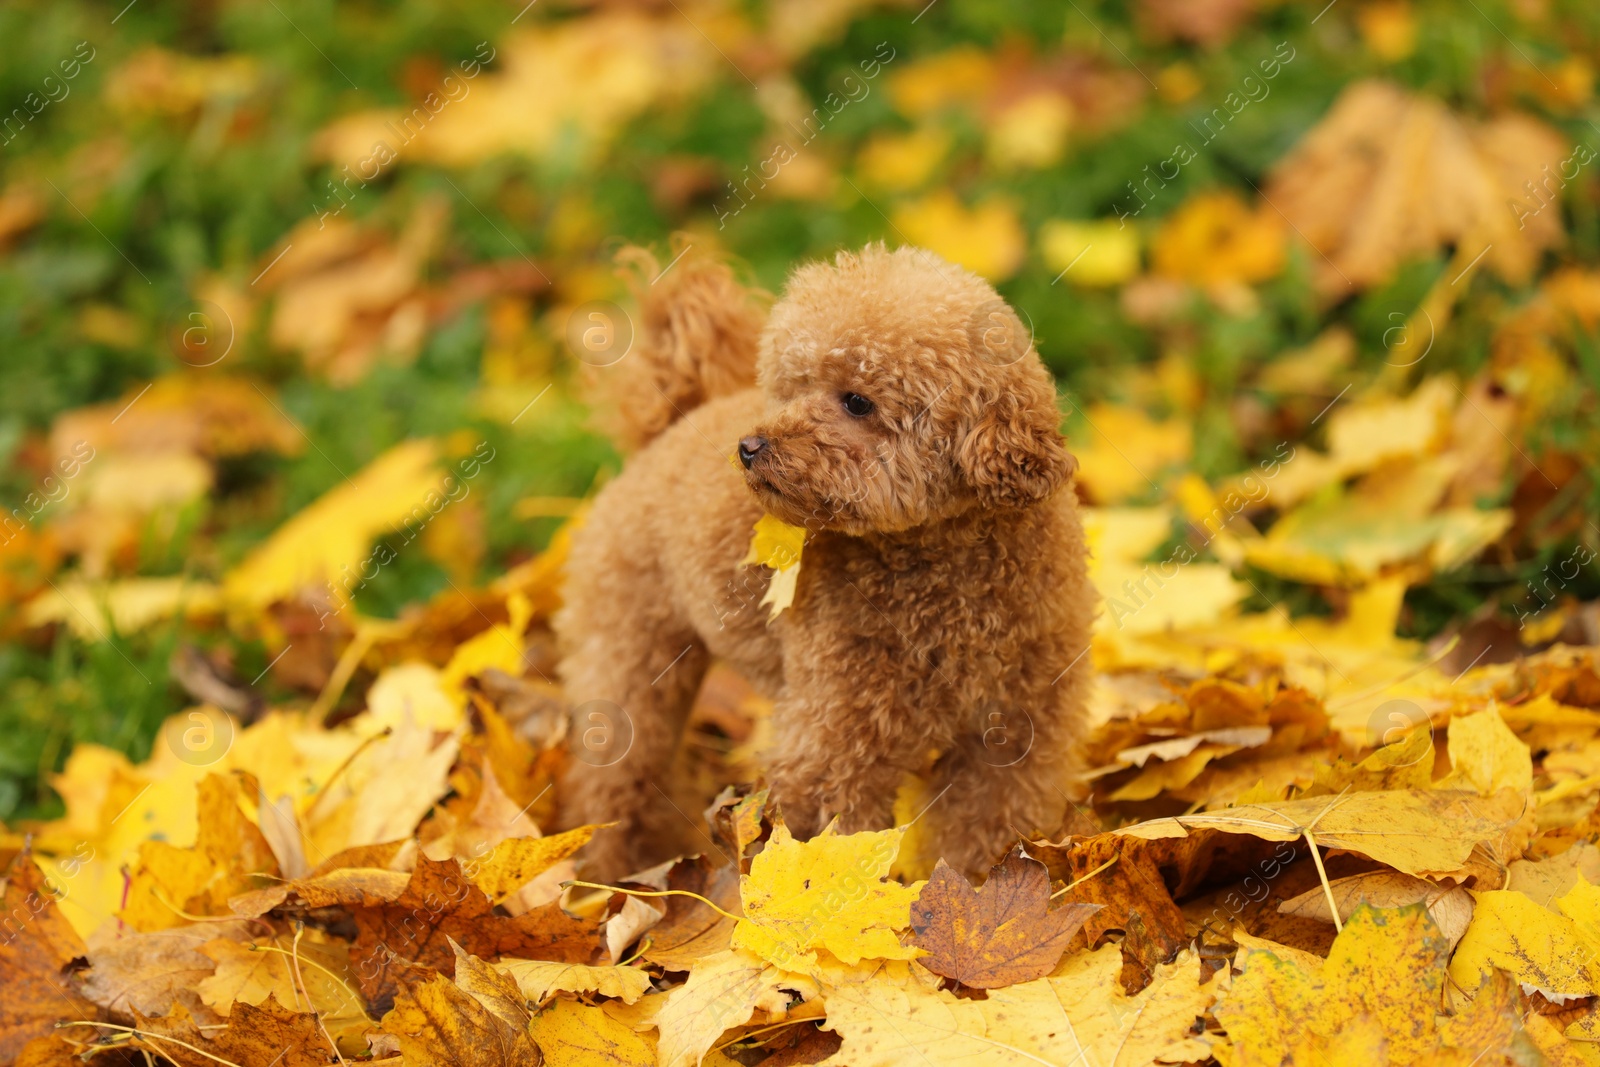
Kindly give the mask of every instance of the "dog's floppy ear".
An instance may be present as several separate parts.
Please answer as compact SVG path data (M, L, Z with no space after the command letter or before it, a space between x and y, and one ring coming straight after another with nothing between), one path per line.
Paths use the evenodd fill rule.
M990 506L1026 507L1047 499L1074 473L1077 462L1065 447L1057 426L1058 416L1053 405L1023 405L1010 397L1002 399L980 415L959 446L957 464L983 504Z

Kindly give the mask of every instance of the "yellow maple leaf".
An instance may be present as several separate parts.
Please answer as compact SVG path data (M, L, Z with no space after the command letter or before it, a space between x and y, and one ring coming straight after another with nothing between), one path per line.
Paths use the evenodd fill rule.
M196 844L191 848L180 848L162 840L147 840L138 847L139 860L127 881L121 917L137 930L157 930L185 924L188 915L230 915L226 902L234 894L256 888L260 879L279 877L276 859L254 822L243 811L240 803L255 799L244 797L237 777L209 773L198 784Z
M1530 748L1518 738L1504 722L1497 707L1492 702L1489 707L1475 713L1454 718L1449 725L1448 748L1453 772L1440 785L1471 788L1487 796L1504 788L1526 793L1532 789L1533 769Z
M1580 878L1574 888L1555 902L1555 909L1543 907L1524 894L1514 890L1497 890L1478 893L1474 915L1450 965L1451 978L1464 988L1475 988L1482 976L1497 968L1511 973L1518 981L1551 997L1582 997L1600 994L1600 931L1595 925L1596 908L1600 905L1600 890Z
M1476 847L1482 846L1503 857L1515 854L1526 840L1531 821L1525 795L1507 789L1486 798L1465 790L1408 789L1351 793L1341 797L1314 796L1272 803L1253 804L1143 822L1114 831L1118 835L1147 839L1182 838L1203 830L1252 835L1270 841L1293 841L1311 828L1319 845L1360 853L1405 873L1420 876L1452 874L1461 870Z
M465 707L466 699L464 684L468 678L494 668L516 677L523 673L524 635L533 613L530 599L522 592L513 592L506 599L508 622L497 623L459 645L442 671L441 681L446 691L452 695L460 707Z
M775 571L760 604L770 608L769 621L792 605L797 586L803 548L807 533L803 527L792 526L770 515L762 515L755 524L748 553L742 562L746 565L763 565Z
M1224 1067L1263 1067L1294 1063L1379 1062L1398 1065L1435 1063L1441 1050L1465 1050L1462 1063L1487 1050L1486 1043L1505 1049L1516 1035L1510 988L1488 986L1465 1012L1448 1018L1437 1015L1446 975L1448 945L1421 903L1398 909L1377 909L1364 904L1357 909L1320 966L1313 970L1304 956L1294 960L1267 950L1242 950L1242 972L1212 1009L1228 1036L1213 1052Z
M585 826L547 837L513 837L500 841L480 860L472 861L469 871L473 881L493 903L499 903L560 861L574 854L590 840L597 827Z
M610 1016L600 1008L559 997L532 1018L529 1029L530 1034L543 1053L546 1067L589 1067L593 1064L604 1063L618 1067L657 1067L657 1053L654 1036L638 1033Z
M752 862L750 872L742 876L740 890L745 918L737 924L731 940L734 947L747 950L790 971L809 972L817 967L819 949L852 966L864 958L911 959L920 951L900 943L897 932L909 927L909 908L923 883L907 887L885 880L905 834L901 829L842 835L832 825L807 842L796 841L780 821L764 849Z
M230 604L257 611L309 584L328 591L333 602L343 604L393 551L369 550L380 532L425 522L436 510L448 505L436 467L437 447L427 439L405 441L386 452L353 477L343 481L285 523L225 576L223 593Z
M1154 420L1136 407L1100 403L1083 410L1084 433L1078 436L1074 452L1079 462L1077 480L1089 491L1095 503L1115 504L1158 491L1155 483L1171 466L1187 463L1193 451L1193 427L1187 419Z
M309 927L298 941L290 933L246 942L219 937L200 946L199 951L216 963L215 971L194 986L204 1004L227 1016L236 1003L259 1005L274 995L280 1003L297 1004L308 999L336 1040L348 1034L354 1039L374 1024L366 1013L349 966L349 951L346 942ZM296 972L295 957L300 961Z

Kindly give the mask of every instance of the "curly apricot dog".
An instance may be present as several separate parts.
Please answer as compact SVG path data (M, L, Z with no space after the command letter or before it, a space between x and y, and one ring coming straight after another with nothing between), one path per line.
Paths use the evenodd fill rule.
M644 446L599 494L573 546L558 627L565 692L575 711L574 758L561 786L564 823L619 821L590 844L588 871L618 877L657 855L681 816L658 786L710 657L722 657L774 699L770 784L793 833L809 837L836 815L844 832L890 826L896 790L907 771L923 775L937 799L926 812L942 854L960 870L984 871L1019 834L1056 829L1075 773L1094 599L1053 385L1019 319L985 281L922 250L873 247L796 269L766 321L723 265L686 259L642 293L636 350L614 368L630 442ZM773 621L758 603L772 572L741 564L763 511L808 531L794 604Z

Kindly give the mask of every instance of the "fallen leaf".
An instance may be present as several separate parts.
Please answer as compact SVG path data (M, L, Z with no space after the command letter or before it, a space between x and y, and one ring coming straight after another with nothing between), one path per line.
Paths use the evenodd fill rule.
M593 1064L603 1063L620 1067L657 1067L657 1051L653 1040L614 1020L598 1007L559 998L533 1016L529 1033L543 1052L546 1067L589 1067Z
M659 1061L662 1067L686 1067L700 1063L704 1055L725 1031L746 1024L760 1005L772 1008L814 998L818 992L815 982L803 976L785 973L761 958L737 948L703 957L691 968L687 982L666 994L655 1020L660 1032Z
M730 948L735 921L696 900L679 896L665 898L667 909L665 916L651 931L648 944L642 951L643 958L670 971L689 971L695 961ZM688 861L674 866L667 875L667 888L691 892L709 899L723 911L740 914L740 876L737 868L729 866L708 869L701 863Z
M517 1030L447 978L439 976L424 982L406 985L399 990L394 1008L381 1019L382 1030L397 1037L406 1067L429 1067L441 1063L471 1067L540 1067L542 1056L526 1030Z
M1398 790L1382 792L1350 793L1337 798L1311 797L1272 804L1256 804L1141 823L1112 832L1116 835L1151 840L1186 837L1204 829L1256 836L1268 841L1292 841L1311 828L1319 845L1357 852L1404 873L1418 876L1448 875L1462 870L1475 847L1484 844L1501 856L1514 855L1527 835L1525 798L1508 789L1487 798L1459 790Z
M909 910L917 889L885 881L904 834L900 829L842 835L831 825L809 841L797 842L779 822L763 851L752 860L749 874L741 876L740 892L745 918L734 927L732 947L747 950L787 970L804 972L816 967L819 949L852 966L863 958L910 959L918 952L900 943L896 932L909 925Z
M27 852L13 860L0 895L0 906L7 917L5 938L0 940L0 986L8 991L0 1000L0 1060L11 1060L32 1039L52 1032L57 1020L97 1018L96 1008L75 987L70 972L87 951L83 942L55 907L60 891L49 883Z
M410 440L397 445L295 515L226 575L223 592L229 603L258 610L309 585L329 590L336 605L346 604L352 592L351 573L359 574L377 536L410 520L414 526L446 503L437 467L438 449L430 440Z
M631 966L597 966L508 958L497 961L496 968L514 981L529 1001L541 1004L556 992L591 993L618 998L627 1003L633 1003L651 989L650 975L645 971Z
M1469 787L1486 796L1503 789L1526 793L1533 787L1533 767L1528 745L1518 738L1505 723L1497 707L1493 703L1482 711L1452 719L1449 726L1448 747L1453 773L1441 783L1441 787Z
M968 269L992 281L1002 281L1017 272L1026 256L1026 238L1014 206L1004 199L989 199L970 209L950 190L938 189L897 209L893 213L894 225L909 243L928 249L944 259Z
M1422 902L1450 948L1454 948L1466 930L1473 914L1473 898L1463 887L1445 885L1393 871L1376 871L1332 880L1329 884L1341 921L1348 921L1360 905L1367 904L1380 909L1392 909ZM1331 923L1333 919L1326 891L1320 886L1279 904L1279 913L1314 918Z
M1524 115L1510 113L1483 123L1466 123L1433 98L1410 93L1389 82L1367 80L1348 85L1323 119L1272 172L1264 194L1321 255L1313 264L1321 290L1342 293L1386 282L1403 261L1430 256L1443 245L1453 245L1471 258L1488 244L1487 266L1513 284L1523 284L1543 251L1562 240L1560 212L1538 211L1539 201L1527 202L1524 182L1539 177L1542 164L1555 169L1568 151L1561 134ZM1521 210L1506 210L1508 201Z
M920 961L928 970L974 988L990 989L1030 981L1051 972L1087 917L1099 909L1096 905L1073 903L1050 910L1050 880L1045 865L1027 856L1020 847L1012 850L992 871L982 887L974 889L965 878L941 860L911 907L911 944L928 952Z
M209 940L231 936L245 939L249 929L242 924L223 923L182 926L143 934L109 923L89 936L86 953L93 965L79 977L83 994L109 1012L123 1016L135 1011L148 1015L165 1015L181 1002L193 1012L204 998L200 985L213 974L214 960L201 951Z
M1334 942L1329 957L1316 971L1262 949L1241 953L1241 972L1212 1010L1228 1037L1214 1052L1224 1067L1355 1061L1351 1057L1375 1055L1374 1063L1430 1064L1447 1049L1461 1054L1463 1064L1489 1049L1487 1038L1503 1051L1515 1037L1514 1020L1506 1014L1509 1004L1487 995L1463 1015L1438 1016L1449 948L1421 904L1393 910L1381 910L1362 904ZM1483 1018L1492 1023L1485 1036Z
M1200 986L1198 960L1191 953L1160 969L1151 985L1134 997L1124 995L1116 977L1123 963L1114 945L1070 959L1056 975L989 991L983 1000L962 999L938 988L936 980L916 963L884 962L867 976L855 975L823 989L829 1013L824 1026L843 1035L843 1047L826 1063L866 1067L897 1067L910 1061L935 1065L978 1063L999 1065L1092 1062L1118 1067L1150 1063L1174 1046L1181 1047L1221 986Z
M1537 990L1549 998L1593 996L1600 992L1600 932L1593 929L1593 908L1600 904L1600 890L1581 881L1550 909L1513 890L1496 890L1478 894L1473 918L1451 962L1451 978L1464 988L1472 988L1496 968L1510 973L1529 990Z
M398 990L402 976L420 967L453 974L457 945L470 954L490 960L508 956L587 963L601 951L598 923L569 916L555 902L517 917L496 915L487 897L468 879L454 860L437 862L421 855L404 892L396 900L373 907L351 907L358 933L351 950L351 961L368 1004L381 1005Z

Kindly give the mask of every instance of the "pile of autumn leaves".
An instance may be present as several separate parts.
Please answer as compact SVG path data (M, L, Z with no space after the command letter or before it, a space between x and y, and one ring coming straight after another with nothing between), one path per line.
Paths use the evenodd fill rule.
M0 964L0 1055L21 1065L140 1061L141 1052L181 1065L468 1064L946 1064L1326 1063L1442 1063L1597 1062L1600 982L1600 817L1583 782L1539 792L1534 754L1513 728L1536 738L1541 754L1588 751L1600 733L1600 674L1591 650L1556 649L1511 667L1479 668L1459 683L1482 707L1401 736L1357 762L1332 757L1308 790L1259 787L1230 806L1128 823L1106 833L1080 812L1061 841L1021 843L978 889L942 863L928 871L913 827L795 841L761 790L728 790L707 813L712 855L669 862L610 888L573 883L570 861L594 828L543 837L519 797L548 777L556 748L508 761L515 740L492 707L456 730L373 731L344 765L372 747L427 739L418 759L446 755L453 794L426 811L413 836L346 848L310 866L302 821L321 796L279 804L237 757L226 772L197 774L197 832L192 847L146 839L123 876L120 912L84 940L64 916L74 888L71 860L53 857L54 886L24 851L6 878ZM1278 678L1192 685L1176 703L1212 709L1231 691L1237 713L1316 745L1316 700ZM272 751L250 735L277 731L302 752L333 744L332 732L277 711L241 735L235 752ZM1101 742L1115 747L1141 731L1173 734L1171 709L1103 728ZM368 818L359 804L341 810L340 822ZM374 796L393 786L380 777L361 786ZM318 794L341 790L337 770Z

